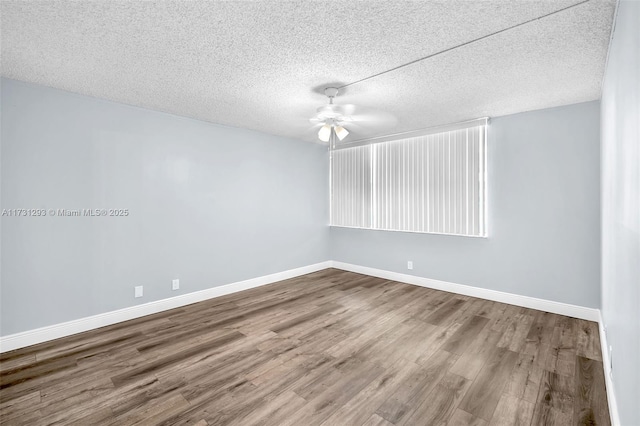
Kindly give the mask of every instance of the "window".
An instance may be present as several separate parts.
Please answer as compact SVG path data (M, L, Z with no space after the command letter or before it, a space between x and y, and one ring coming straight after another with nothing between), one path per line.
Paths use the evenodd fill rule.
M331 225L371 229L459 235L481 237L486 236L486 142L487 118L431 131L415 132L336 148L331 153Z

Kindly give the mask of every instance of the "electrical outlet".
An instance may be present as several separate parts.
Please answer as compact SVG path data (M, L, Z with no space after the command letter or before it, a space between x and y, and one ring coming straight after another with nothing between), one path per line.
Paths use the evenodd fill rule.
M134 290L134 297L136 298L143 297L143 286L135 286Z
M413 263L412 261L408 261L407 264L407 269L412 270L413 268Z
M172 282L172 290L178 290L180 287L179 279L173 279Z

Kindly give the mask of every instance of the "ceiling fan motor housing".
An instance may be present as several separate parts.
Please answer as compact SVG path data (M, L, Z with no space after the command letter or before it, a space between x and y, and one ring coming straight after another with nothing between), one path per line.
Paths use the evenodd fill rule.
M324 119L338 119L342 116L341 115L336 109L337 109L335 105L331 104L327 105L325 105L318 108L317 110L319 118Z
M338 89L334 87L327 87L324 92L326 96L332 99L338 94Z

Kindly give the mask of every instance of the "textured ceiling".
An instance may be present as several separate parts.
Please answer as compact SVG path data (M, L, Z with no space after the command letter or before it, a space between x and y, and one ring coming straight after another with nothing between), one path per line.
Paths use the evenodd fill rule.
M348 84L398 66L527 21L532 22L348 87L339 96L336 103L351 103L390 112L397 117L399 123L382 134L401 132L485 116L493 116L598 99L616 0L541 0L527 1L501 0L383 1L264 1L242 2L199 1L1 1L2 76L222 124L309 140L316 140L308 120L326 100L320 89L332 83ZM363 126L353 131L350 140L375 136ZM572 5L576 6L540 19L534 19Z

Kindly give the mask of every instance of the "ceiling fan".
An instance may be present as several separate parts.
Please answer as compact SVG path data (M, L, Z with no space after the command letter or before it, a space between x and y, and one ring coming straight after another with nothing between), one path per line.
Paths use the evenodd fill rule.
M333 148L336 143L336 139L341 142L351 133L347 128L354 130L360 130L360 135L371 133L363 130L373 131L393 126L397 121L393 115L384 112L349 104L340 105L334 104L334 98L337 96L339 89L334 87L328 87L323 91L329 100L328 104L318 107L316 115L309 120L320 127L318 131L318 140L327 143L328 141Z

